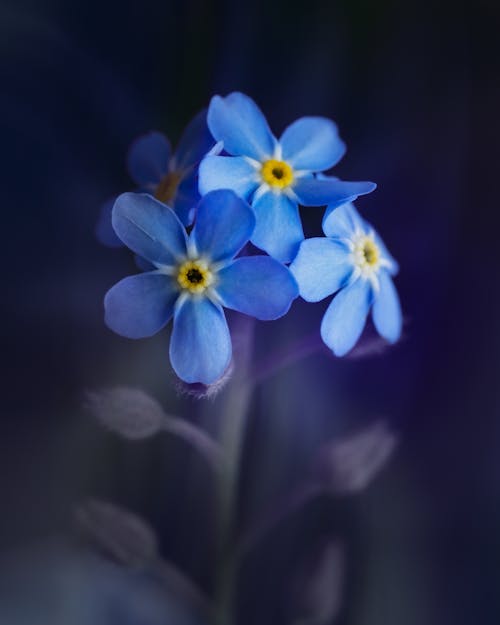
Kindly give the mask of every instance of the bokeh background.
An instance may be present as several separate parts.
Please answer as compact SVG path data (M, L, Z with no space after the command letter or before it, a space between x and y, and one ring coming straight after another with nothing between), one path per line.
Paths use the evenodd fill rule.
M322 442L383 416L398 434L401 442L392 460L366 491L354 497L322 498L267 537L249 562L242 580L238 623L286 625L291 597L290 574L299 558L326 536L342 540L347 553L343 603L335 621L343 625L496 625L500 618L500 468L498 238L499 97L498 7L496 3L367 0L250 2L142 0L139 4L88 0L2 1L0 8L0 104L3 237L2 424L0 443L0 625L142 625L185 622L141 581L75 546L71 528L74 505L89 494L112 500L147 518L159 534L163 554L207 589L211 589L213 550L211 539L212 487L202 461L180 442L165 435L143 443L125 442L100 428L81 406L85 390L117 385L136 385L160 399L167 411L213 427L201 404L177 394L168 362L168 330L147 341L131 342L110 333L102 322L102 296L111 285L134 268L127 251L102 248L93 235L101 204L115 193L133 188L124 165L128 144L140 133L159 128L175 142L184 124L217 93L245 91L260 103L277 133L300 115L317 114L335 118L349 150L335 172L343 178L376 180L378 191L358 201L359 210L376 226L402 267L397 282L406 316L404 338L396 347L366 358L336 360L325 351L289 366L261 385L253 398L240 492L241 523L295 487ZM325 306L297 302L285 320L258 326L258 351L262 356L317 328ZM308 234L319 233L320 210L304 211Z

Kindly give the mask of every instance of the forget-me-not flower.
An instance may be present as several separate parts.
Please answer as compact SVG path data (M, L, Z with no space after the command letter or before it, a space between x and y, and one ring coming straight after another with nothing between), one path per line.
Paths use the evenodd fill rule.
M127 158L127 168L131 177L141 191L149 193L172 208L184 225L189 225L193 222L194 209L200 198L198 187L198 165L202 158L214 148L214 140L208 129L206 119L208 109L203 109L189 123L182 134L176 149L172 151L170 141L162 132L152 131L137 138L131 145ZM111 213L116 197L102 205L100 217L96 229L99 241L114 248L123 244L116 236L111 226Z
M304 236L298 208L299 204L307 206L340 205L374 189L376 185L370 182L347 182L336 179L322 180L316 179L313 174L329 169L339 161L345 152L345 145L339 138L336 125L331 120L320 117L303 117L288 126L278 141L272 133L263 114L254 101L242 93L234 92L225 97L216 96L212 98L208 111L207 120L208 126L215 139L223 144L225 150L230 156L208 155L200 164L199 180L200 192L204 194L214 189L229 188L250 201L256 217L256 227L251 240L255 245L285 263L292 260Z
M155 266L155 270L125 278L110 289L105 297L105 317L107 325L117 333L130 338L141 338L155 335L173 316L173 328L170 344L170 361L177 375L186 382L212 384L223 375L230 362L232 351L230 334L222 306L264 320L272 320L284 315L298 294L298 287L289 269L269 256L235 257L249 240L255 226L255 218L249 205L229 189L210 192L202 198L197 208L195 225L189 237L175 213L168 207L146 194L125 193L118 198L114 206L112 218L116 233L128 247Z
M401 334L402 316L399 299L391 277L397 273L398 267L379 236L368 223L363 220L352 204L348 203L334 209L328 207L323 220L323 230L326 237L308 239L302 242L297 255L290 267L298 283L300 295L307 301L316 302L338 291L325 313L321 326L321 336L326 345L338 356L342 356L352 349L362 333L370 308L375 326L379 334L391 343L397 341Z

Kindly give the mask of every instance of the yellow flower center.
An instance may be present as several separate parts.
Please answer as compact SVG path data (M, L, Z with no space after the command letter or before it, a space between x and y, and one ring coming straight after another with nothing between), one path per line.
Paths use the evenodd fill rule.
M378 247L372 237L367 235L360 235L354 242L354 247L353 251L354 257L354 262L361 271L372 271L378 269L380 261L380 252Z
M263 163L261 170L262 180L272 187L283 188L291 185L294 179L293 171L289 163L272 159Z
M155 198L162 202L167 204L174 199L179 185L182 179L181 172L173 171L166 174L159 183L155 193Z
M190 260L185 262L179 267L177 277L177 282L182 289L194 294L199 294L204 292L214 281L214 277L212 272L205 261L199 260Z
M377 265L379 258L379 252L378 248L372 239L366 239L364 243L363 250L364 259L367 265L372 266Z

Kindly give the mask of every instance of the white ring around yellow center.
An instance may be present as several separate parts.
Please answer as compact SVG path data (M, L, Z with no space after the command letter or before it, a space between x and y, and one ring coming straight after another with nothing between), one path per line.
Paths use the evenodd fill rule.
M363 273L371 273L378 270L380 263L380 251L372 236L366 235L362 235L353 240L353 258L355 266Z
M177 275L177 282L182 289L193 294L202 294L214 281L214 275L205 260L188 260L180 265Z
M294 180L294 175L292 167L284 161L273 159L263 162L261 169L261 176L263 181L272 187L282 189L291 185Z

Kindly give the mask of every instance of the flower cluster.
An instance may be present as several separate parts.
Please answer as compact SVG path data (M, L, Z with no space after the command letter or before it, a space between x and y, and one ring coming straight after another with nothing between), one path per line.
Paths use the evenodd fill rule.
M344 355L357 343L371 308L376 330L391 343L400 337L402 321L399 300L392 281L398 266L375 231L361 218L351 202L376 188L372 182L348 182L322 174L338 162L346 150L333 121L320 117L303 117L286 128L279 140L272 133L264 116L253 100L238 92L224 97L214 96L207 111L202 111L189 126L172 157L167 139L155 132L136 141L129 155L129 168L141 192L121 194L112 208L112 226L117 236L128 247L151 264L153 270L121 280L105 296L105 319L109 327L125 337L138 338L154 335L173 317L173 328L170 344L170 361L177 375L186 382L212 384L224 374L231 360L231 339L223 308L229 308L262 320L273 320L285 315L297 295L313 303L337 292L320 325L323 342L338 356ZM324 237L305 240L298 206L326 206L323 222ZM240 255L249 242L267 255Z

